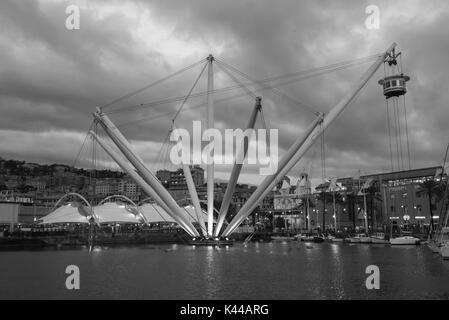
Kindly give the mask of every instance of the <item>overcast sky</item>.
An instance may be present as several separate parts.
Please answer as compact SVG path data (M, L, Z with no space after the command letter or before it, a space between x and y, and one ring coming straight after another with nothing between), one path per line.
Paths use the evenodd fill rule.
M446 0L362 1L275 1L267 0L239 1L167 1L55 1L25 1L1 0L0 8L0 156L40 163L73 163L91 123L95 107L106 104L114 99L205 58L210 53L258 80L374 55L386 50L395 41L403 55L404 72L411 76L406 99L412 168L440 165L448 141L449 91L447 87L449 40L449 4ZM384 75L382 67L354 102L325 134L326 176L353 176L358 169L368 173L385 172L391 169L385 101L377 81ZM124 124L139 119L147 119L120 127L146 161L153 162L170 127L171 115L160 116L179 107L179 102L134 110L125 107L186 94L201 70L198 66L163 84L107 108L128 111L111 115L114 122ZM318 111L328 112L370 65L365 64L282 86L278 89ZM264 114L268 127L278 129L281 155L314 117L310 111L266 91L262 91ZM216 121L219 129L245 127L254 101L251 96L216 103ZM295 177L304 169L315 179L321 178L320 146L316 145L290 174ZM178 126L189 127L193 120L205 120L205 107L188 109L205 102L205 96L187 102L185 112L179 116ZM72 4L80 6L80 30L67 30L65 9ZM365 25L367 5L377 5L380 9L380 30L369 30ZM257 183L261 179L254 167L243 171L241 182ZM232 84L225 74L217 68L215 85L218 89ZM203 75L194 92L206 90L206 79ZM227 168L219 167L217 177L227 178ZM216 98L224 98L242 93L237 90Z

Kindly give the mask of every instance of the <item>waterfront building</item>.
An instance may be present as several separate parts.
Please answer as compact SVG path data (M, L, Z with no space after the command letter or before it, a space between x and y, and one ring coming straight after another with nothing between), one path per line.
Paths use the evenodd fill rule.
M364 206L363 193L359 192L366 181L370 181L370 185L366 192L368 219L371 228L380 228L393 223L406 228L411 227L428 228L430 224L432 211L434 222L438 222L439 214L443 203L441 195L437 192L433 192L430 201L428 192L422 188L425 181L434 180L438 183L447 177L437 176L442 167L432 167L402 171L373 174L357 177L350 177L337 179L341 189L337 193L336 209L339 228L358 229L364 226ZM314 199L314 210L317 226L322 227L323 223L323 210L326 228L332 228L333 222L333 204L331 192L328 191L329 183L327 182L318 186L315 190Z
M177 188L179 189L183 187L187 188L187 186L182 168L175 171L161 170L157 171L156 176L162 183L167 189L173 188ZM204 184L204 169L199 166L190 166L191 175L194 182L195 186L200 186Z
M47 186L47 181L44 179L40 177L35 177L37 178L28 178L26 181L26 185L33 187L37 192L41 192L45 190Z
M307 227L306 220L307 209L306 202L307 197L310 195L310 182L306 173L302 173L294 184L291 178L286 177L279 183L276 189L273 193L273 210L272 223L275 229L294 230L304 229Z

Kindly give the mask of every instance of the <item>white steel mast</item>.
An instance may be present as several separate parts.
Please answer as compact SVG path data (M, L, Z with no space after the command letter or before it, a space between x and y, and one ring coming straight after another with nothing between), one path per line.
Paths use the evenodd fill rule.
M352 101L369 80L375 73L385 60L391 53L396 46L394 42L373 64L357 82L353 85L351 89L336 106L335 105L323 120L320 127L315 127L313 131L303 143L296 154L290 155L288 159L290 161L285 168L276 174L275 179L280 179L279 176L282 176L289 172L284 169L291 169L304 155L314 143L345 109ZM227 236L232 233L255 208L262 198L253 194L248 200L224 231L223 236ZM267 194L271 189L262 193L262 196ZM255 192L256 193L263 184L266 187L263 182Z
M240 173L243 166L243 160L245 159L248 149L250 141L249 142L250 137L243 140L234 163L234 164L221 206L219 215L214 235L215 237L219 236L220 231L222 227L231 202L233 193L234 193L236 184L237 184ZM257 119L257 115L261 108L261 98L257 96L256 102L251 114L247 129L254 129L255 123ZM242 160L242 163L239 163L238 160Z
M267 176L242 207L223 233L222 236L226 237L234 231L252 211L256 208L258 204L274 187L286 174L296 162L291 166L292 162L291 159L303 144L314 129L322 120L324 116L320 115L314 121L308 128L305 133L296 140L279 162L277 170L275 174Z
M131 146L124 136L120 132L116 126L112 122L100 109L94 115L95 119L99 122L105 131L114 143L142 177L151 187L163 201L179 219L183 223L180 225L191 232L188 233L194 236L199 236L199 233L186 217L182 210L167 190L163 186L156 176L148 169L141 158L133 151Z
M207 215L208 219L207 234L208 238L213 236L213 224L214 202L214 150L210 151L212 152L208 152L207 159L207 168L206 172L207 176ZM207 125L208 129L214 129L214 106L213 93L214 87L213 68L213 64L214 58L211 54L206 60L208 60L208 70L207 93Z
M190 227L186 226L183 220L176 216L172 211L165 203L156 193L144 180L136 171L133 167L129 164L108 144L99 137L97 135L95 132L91 131L90 134L99 144L114 161L119 165L121 169L129 175L148 195L154 199L156 203L160 205L167 213L170 216L181 226L182 226L187 233L192 236L195 236Z

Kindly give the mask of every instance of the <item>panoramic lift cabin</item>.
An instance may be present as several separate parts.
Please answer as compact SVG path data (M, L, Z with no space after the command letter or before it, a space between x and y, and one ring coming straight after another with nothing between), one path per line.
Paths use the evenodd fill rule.
M379 84L383 86L383 88L384 94L387 99L393 97L398 97L403 95L407 92L406 85L406 84L410 79L411 78L405 75L401 74L399 75L395 75L386 77L383 79L379 80Z

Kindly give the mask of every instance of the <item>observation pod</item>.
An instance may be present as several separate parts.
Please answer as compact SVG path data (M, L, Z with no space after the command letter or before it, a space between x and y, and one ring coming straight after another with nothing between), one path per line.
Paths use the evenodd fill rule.
M403 95L407 92L406 87L406 82L410 80L410 77L402 74L400 75L395 75L386 77L383 79L379 81L379 84L383 86L384 95L387 99L393 97L398 97Z

